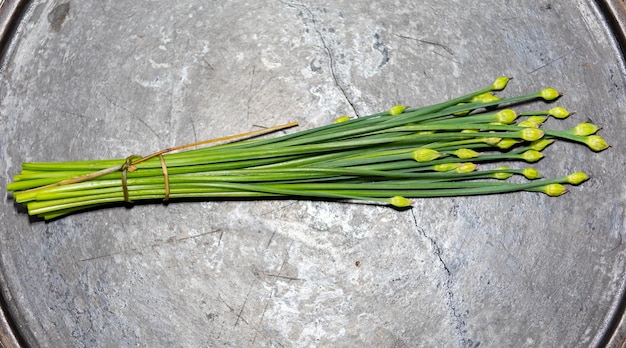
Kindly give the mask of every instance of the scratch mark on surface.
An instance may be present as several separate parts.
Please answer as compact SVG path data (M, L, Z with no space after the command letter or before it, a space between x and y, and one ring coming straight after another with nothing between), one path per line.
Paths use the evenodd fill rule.
M148 123L143 120L143 119L124 107L114 102L111 98L104 94L102 94L107 101L112 105L124 111L139 122L151 132L156 138L160 140L160 137L156 131L148 125Z
M114 253L109 253L102 255L91 257L79 260L78 262L83 262L92 261L105 258L112 257L114 256L123 254L123 252L112 252Z
M274 274L266 273L267 276L277 278L283 279L291 281L293 280L300 281L304 280L304 279L296 277L289 276L285 276L278 274Z
M277 273L271 273L265 272L268 277L283 279L291 281L293 280L300 281L304 280L304 279L292 276L281 275L284 268L287 263L287 258L285 258L282 263ZM292 241L287 248L287 250L289 250L293 244L295 242Z
M272 235L271 235L269 240L266 246L266 248L267 250L270 246L276 233L276 231L273 231Z
M244 302L241 307L240 311L238 312L237 319L234 325L235 326L237 326L241 320L242 321L245 322L247 325L248 323L242 315L245 307L247 303L252 289L252 285L251 285L247 294L246 295Z
M194 140L195 143L199 142L197 135L195 123L192 117L190 117L190 122L193 134Z
M231 306L222 298L221 294L222 293L218 294L218 298L230 311L234 313L235 311L234 307Z
M157 247L165 243L172 244L194 239L208 235L213 234L220 232L224 233L220 230L212 230L214 231L210 231L194 235L179 238L173 237L168 238L165 242L159 242L152 244L152 247Z
M294 200L294 201L284 204L283 204L279 206L274 209L269 210L263 213L262 215L265 216L272 214L279 211L281 212L280 216L283 217L284 215L285 210L298 203L298 202Z
M564 54L554 59L549 61L543 65L533 70L528 73L529 75L532 74L553 64L564 59L566 57L572 54L575 51L571 51L569 52Z
M250 115L250 106L252 101L253 95L252 91L253 91L254 84L255 78L256 68L255 64L252 68L252 69L249 86L247 104L247 113L246 117L249 121Z
M206 58L206 57L203 56L201 59L204 63L205 68L211 72L215 70L215 69L209 62ZM223 58L223 55L222 56Z
M266 303L266 304L261 315L261 317L258 324L256 329L255 330L255 334L251 342L253 346L256 341L258 335L261 329L260 328L264 319L265 314L269 305L269 303Z
M118 251L81 259L75 262L85 262L97 260L112 257L117 255L121 255L136 254L148 249L152 249L159 248L164 246L169 245L180 243L220 232L220 243L224 232L220 230L214 230L210 231L194 235L177 238L175 237L171 237L164 241L157 241L149 245L146 245L139 248L134 248L126 250Z
M451 55L454 56L455 54L453 50L447 46L443 44L437 42L413 37L404 35L396 34L396 36L400 38L418 42L419 43L425 44L441 48Z
M223 238L224 232L222 231L221 230L217 246L220 246Z

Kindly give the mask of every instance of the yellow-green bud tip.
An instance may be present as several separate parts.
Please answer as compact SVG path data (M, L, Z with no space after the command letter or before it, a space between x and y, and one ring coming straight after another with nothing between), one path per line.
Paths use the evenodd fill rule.
M427 148L419 148L413 152L413 159L418 162L426 162L434 160L442 156L442 153L439 152L435 150Z
M393 116L396 115L398 115L402 113L406 110L407 107L403 105L395 105L389 110L389 114Z
M554 197L556 197L566 193L567 189L564 185L560 184L549 184L540 188L541 192L543 192L549 196Z
M505 109L496 113L496 121L505 124L510 124L514 122L518 116L516 112L514 110L510 109Z
M556 99L560 97L561 93L555 89L553 88L543 88L545 89L541 90L539 94L541 98L542 98L547 101L551 101Z
M498 144L502 139L503 138L497 137L484 137L486 138L482 138L482 141L487 144L489 145L493 145L494 146Z
M535 141L540 139L544 136L544 132L537 128L526 128L521 131L521 138L527 141Z
M461 163L458 167L454 169L456 173L458 173L460 174L474 172L472 171L476 170L477 166L476 164L469 162L467 163Z
M471 102L486 103L492 102L495 101L502 99L492 94L492 92L488 92L476 96L471 99Z
M541 152L534 150L528 150L526 151L520 155L522 159L528 162L534 162L539 161L542 157L543 159L543 155Z
M571 133L580 136L586 136L595 134L600 128L597 126L591 123L583 122L584 123L580 123L570 130Z
M468 159L477 157L481 154L480 153L471 149L457 149L453 154L457 157L461 159Z
M525 120L516 124L520 127L531 128L539 128L540 126L540 124L529 120Z
M553 139L549 139L543 138L538 140L537 140L530 143L529 147L534 150L539 151L543 151L546 147L555 142L555 140Z
M411 206L414 202L411 200L401 196L394 196L389 199L389 203L394 206L399 208L403 208Z
M501 180L505 180L511 177L514 174L503 172L498 172L500 173L496 173L492 176L496 179Z
M598 135L590 135L585 138L585 144L591 149L598 152L606 149L611 146L600 136Z
M548 115L552 116L556 118L561 119L567 118L570 114L566 109L560 106L556 106L548 110Z
M582 172L576 172L571 174L566 177L568 183L574 185L578 185L585 181L589 179L589 177L586 173Z
M496 179L501 180L505 180L513 176L513 173L509 172L503 172L505 171L501 172L497 172L493 174L493 177ZM502 166L500 167L499 167L495 170L509 170L510 168L506 166Z
M351 118L348 116L344 115L342 116L341 116L336 119L335 119L333 123L337 124L338 123L342 123L350 120Z
M530 167L529 167L522 170L522 173L527 179L532 180L538 179L542 177L540 173L534 168Z
M542 116L531 116L527 118L527 121L540 125L544 123L545 122L547 118Z
M465 110L467 111L462 111L454 113L455 116L464 116L468 115L471 111L472 110ZM457 105L461 105L466 103L460 103Z
M503 139L496 144L496 145L499 149L506 150L510 148L519 143L519 141L515 139L511 138L503 138Z
M497 78L496 79L490 88L494 91L499 91L504 89L507 85L510 80L510 78L505 76L501 76Z
M434 171L441 172L447 172L453 170L454 170L460 166L462 165L458 163L444 163L442 164L434 165L433 168Z

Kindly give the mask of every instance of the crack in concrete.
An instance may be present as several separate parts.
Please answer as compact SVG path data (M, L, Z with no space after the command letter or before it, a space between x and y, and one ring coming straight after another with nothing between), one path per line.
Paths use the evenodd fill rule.
M356 116L358 117L361 115L357 112L355 104L349 94L348 89L344 82L340 80L336 71L336 60L333 51L318 26L317 20L311 9L304 4L285 1L281 0L281 2L289 7L297 9L307 13L310 17L310 21L313 29L317 35L329 60L329 66L331 77L335 85L351 108ZM304 23L305 27L307 26L306 20Z
M445 294L445 303L448 309L451 318L455 324L454 328L459 339L459 346L464 347L474 347L479 345L480 343L476 343L467 336L466 321L457 304L456 303L455 294L453 288L453 275L451 271L443 257L443 252L441 247L438 243L432 236L428 235L424 229L420 227L415 211L411 209L411 212L416 230L419 234L429 242L439 263L442 267L445 273L445 280L444 284Z

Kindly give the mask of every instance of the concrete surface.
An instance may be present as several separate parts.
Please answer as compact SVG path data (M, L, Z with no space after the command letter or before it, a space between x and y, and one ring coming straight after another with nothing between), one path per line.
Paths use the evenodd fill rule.
M423 3L412 1L176 1L33 1L1 64L0 107L1 211L0 258L2 290L27 342L35 346L115 347L120 346L230 346L523 347L586 346L598 344L623 290L625 265L624 110L626 105L624 71L611 37L592 1L475 2L445 0ZM4 187L23 161L119 157L296 120L304 129L328 123L341 114L362 115L403 103L417 106L443 100L488 84L502 73L514 77L507 96L552 85L566 94L559 103L578 113L570 119L548 125L563 129L589 119L604 127L602 134L614 147L600 154L566 143L553 146L537 166L546 176L559 176L578 169L591 173L592 180L559 199L528 193L484 197L419 200L414 209L401 212L384 207L311 201L199 202L112 208L74 215L51 223L32 221L14 205Z

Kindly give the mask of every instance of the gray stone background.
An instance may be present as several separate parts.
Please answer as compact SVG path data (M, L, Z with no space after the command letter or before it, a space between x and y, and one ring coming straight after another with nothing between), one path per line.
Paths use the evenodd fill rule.
M625 265L624 110L626 106L624 68L604 19L592 1L429 1L227 1L32 1L0 64L0 195L0 270L3 293L26 341L35 346L117 347L122 346L231 346L522 347L587 346L597 344L623 290ZM558 143L545 151L546 158L535 166L547 176L559 176L581 169L593 179L558 199L530 193L495 196L419 200L413 210L399 211L386 207L314 201L212 201L111 208L73 215L50 223L31 220L15 206L5 187L22 162L119 157L294 121L303 129L327 124L340 114L363 115L387 109L396 102L420 107L489 85L499 74L515 77L503 95L526 93L551 85L566 94L558 103L578 113L568 120L547 122L549 127L565 129L588 119L604 127L601 134L614 146L600 155L570 143Z

